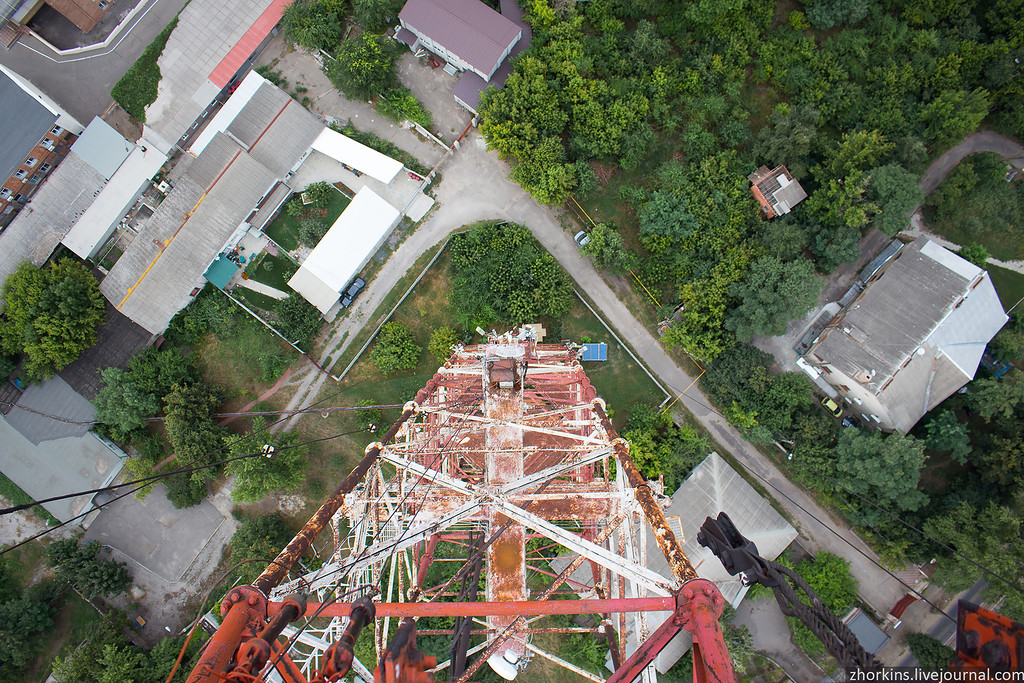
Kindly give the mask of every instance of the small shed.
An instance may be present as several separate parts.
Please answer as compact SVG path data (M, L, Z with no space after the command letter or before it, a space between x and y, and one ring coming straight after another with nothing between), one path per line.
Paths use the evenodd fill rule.
M112 127L100 118L94 117L78 139L71 145L71 150L101 174L109 180L137 146L133 143L128 141Z
M239 266L227 258L224 254L220 254L210 265L204 273L204 277L211 283L218 288L223 290L231 279L239 269Z
M607 343L601 343L586 343L582 345L582 352L580 358L581 361L607 361Z
M891 638L879 628L870 617L859 608L854 608L843 620L854 634L863 648L872 655L877 654Z

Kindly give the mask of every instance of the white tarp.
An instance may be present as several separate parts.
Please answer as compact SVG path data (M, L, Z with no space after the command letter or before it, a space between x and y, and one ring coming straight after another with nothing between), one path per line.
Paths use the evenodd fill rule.
M250 71L210 122L190 146L189 151L193 156L198 156L218 133L226 130L263 84L268 82L254 71Z
M365 185L357 194L287 284L326 315L339 299L343 288L353 279L386 239L400 218L400 212Z
M322 131L312 145L312 149L354 168L385 184L390 183L403 167L402 163L376 151L342 134L327 128Z

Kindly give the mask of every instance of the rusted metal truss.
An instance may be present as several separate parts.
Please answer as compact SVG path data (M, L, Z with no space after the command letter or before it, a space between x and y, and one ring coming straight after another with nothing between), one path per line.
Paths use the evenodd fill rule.
M376 594L373 636L377 661L384 657L392 620L445 615L473 620L475 637L486 633L484 642L460 654L455 669L466 681L490 658L498 657L521 668L537 655L594 680L604 680L543 650L532 638L545 629L535 621L545 614L598 614L602 621L596 628L608 639L617 680L655 680L649 637L664 645L666 635L687 627L692 602L679 596L697 577L660 509L658 482L645 482L630 459L628 443L619 438L571 346L538 344L526 333L491 336L484 345L458 346L381 441L368 447L365 459L254 585L270 602L246 607L272 620L284 595L308 594L306 614L318 617L301 628L286 625L281 633L292 640L286 659L311 681L322 668L325 652L343 635L354 599L361 594ZM440 542L463 553L462 563L479 554L485 589L479 601L452 601L466 577L461 573L437 586L423 585ZM282 579L330 519L337 547L323 567L286 582ZM712 584L701 585L703 629L718 633L718 644L710 647L718 680L731 680L731 666L716 625L703 618L723 601ZM674 576L663 576L646 567L646 524L669 562ZM547 590L531 594L526 583L530 573L555 577ZM353 659L352 675L370 683L375 662ZM649 634L647 613L673 613L666 625ZM578 600L549 599L570 589ZM561 552L559 562L550 561L553 550ZM435 671L451 666L451 661L437 664ZM482 651L472 662L465 656Z

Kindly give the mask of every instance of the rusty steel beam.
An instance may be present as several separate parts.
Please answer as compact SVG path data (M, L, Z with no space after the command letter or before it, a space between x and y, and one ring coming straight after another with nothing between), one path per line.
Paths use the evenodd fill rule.
M374 603L377 617L465 617L497 615L597 614L622 611L633 612L674 611L676 600L672 597L646 597L599 600L536 600L497 602L464 602ZM318 617L347 617L352 609L352 603L335 603L324 606ZM321 603L309 602L305 615L310 616L322 607ZM272 616L280 610L280 603L272 602L268 606L268 614Z
M666 558L677 580L682 584L697 578L697 573L682 548L680 541L670 527L662 509L655 498L649 486L630 456L628 442L618 436L604 409L604 402L599 399L592 401L591 406L601 422L609 437L613 439L613 453L634 492L634 495L654 533L657 544Z
M243 631L247 628L256 611L247 601L238 601L231 605L223 621L204 649L202 655L185 683L221 683L225 669L234 656L241 640ZM286 604L279 602L279 609Z
M417 403L427 398L437 384L436 374L416 396L416 400L407 404L399 418L383 436L380 441L368 446L362 459L339 486L336 492L327 499L277 557L251 585L265 595L282 581L341 506L347 493L351 492L364 477L371 466L378 458L383 444L393 439L403 424L416 413Z

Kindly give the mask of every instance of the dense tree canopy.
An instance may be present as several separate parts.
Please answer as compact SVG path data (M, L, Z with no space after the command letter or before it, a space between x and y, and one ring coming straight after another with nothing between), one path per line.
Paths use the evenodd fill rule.
M211 415L223 403L223 397L219 389L198 383L189 385L175 385L165 399L165 428L177 462L181 467L192 467L206 465L223 458L219 457L223 441L223 429L214 422ZM212 478L216 473L211 467L193 472L189 477L193 482L200 483Z
M129 433L145 426L148 419L158 414L163 404L163 399L172 389L174 385L187 385L197 380L197 373L193 358L173 348L159 350L149 347L129 360L128 369L108 368L100 372L104 383L94 401L97 412L97 419L113 429L113 433L121 439Z
M393 47L381 36L366 33L346 39L341 43L327 69L327 74L338 89L353 99L368 100L386 91L394 84L396 79L394 68L395 53Z
M460 326L468 330L478 326L489 327L498 322L515 325L536 321L541 316L560 317L570 310L573 300L572 286L565 272L549 253L545 251L525 227L506 223L502 225L478 225L469 231L453 236L450 244L452 283L451 303Z
M877 432L846 428L840 435L836 450L837 478L840 483L854 493L863 496L883 508L894 513L917 510L927 502L928 498L918 487L921 469L924 463L924 443L911 436L896 433L884 436ZM865 504L859 511L867 521L878 519L885 514Z
M82 351L96 343L96 330L105 318L105 302L95 278L83 265L65 258L42 269L37 268L25 260L4 282L0 293L4 301L0 323L0 349L9 354L26 354L24 370L31 378L48 378L78 358Z
M285 7L281 20L282 29L286 39L308 50L331 49L338 43L342 34L342 24L338 12L332 9L328 2L313 0L293 0Z
M817 302L818 296L825 282L814 275L814 264L806 258L798 258L786 264L776 257L765 256L752 263L745 279L730 286L730 294L741 302L727 315L725 326L735 332L737 339L745 343L750 341L753 335L775 336L785 333L789 320L803 317Z
M231 494L233 501L245 503L257 502L273 491L294 492L304 481L309 463L306 457L308 448L300 445L298 437L292 432L272 434L267 427L265 418L259 416L253 420L252 429L239 437L232 439L228 457L241 458L225 465L225 473L235 479ZM266 457L244 457L267 451L267 446L273 449Z
M54 568L58 578L67 582L87 598L92 598L98 595L111 596L124 592L131 584L132 580L125 563L97 558L101 545L96 541L81 543L74 539L63 539L52 542L47 548L46 561L48 566Z

